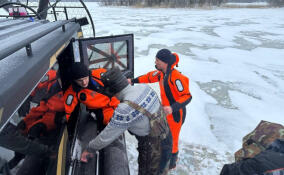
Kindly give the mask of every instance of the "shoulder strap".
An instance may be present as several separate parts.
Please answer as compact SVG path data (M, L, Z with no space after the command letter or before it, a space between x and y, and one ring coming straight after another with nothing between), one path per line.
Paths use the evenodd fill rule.
M124 100L123 102L127 104L133 108L137 110L148 117L150 120L154 118L156 116L152 114L144 108L137 104L133 102L128 100Z
M133 108L137 110L143 114L148 117L150 124L151 132L150 130L149 136L152 137L161 139L165 139L167 136L169 132L169 128L166 119L162 113L163 113L161 106L157 113L152 114L144 108L137 104L128 100L126 100L122 102L124 102ZM161 117L159 117L160 115L158 114L161 114Z

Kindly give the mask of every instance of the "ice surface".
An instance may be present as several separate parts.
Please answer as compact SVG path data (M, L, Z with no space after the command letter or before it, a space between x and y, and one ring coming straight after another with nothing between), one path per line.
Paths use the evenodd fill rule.
M190 89L193 97L192 101L187 107L187 116L180 135L180 157L177 169L170 173L174 174L214 175L219 173L224 163L229 163L233 161L233 155L241 146L242 137L254 129L261 120L265 120L284 124L284 89L284 8L245 9L224 9L218 8L209 10L203 9L172 9L112 7L101 7L94 3L87 3L95 24L97 36L101 36L134 33L135 59L135 77L155 69L154 62L156 52L162 48L167 48L179 54L180 58L178 70L190 78ZM128 153L132 175L137 173L137 155L135 138L128 136ZM159 89L155 84L154 89Z
M219 174L223 164L231 162L233 155L241 146L242 137L254 129L260 120L265 120L284 124L283 110L284 98L284 21L283 8L247 9L215 9L211 10L189 9L166 9L103 7L89 8L94 15L97 34L101 36L112 34L119 34L134 33L135 57L135 76L140 75L154 69L154 60L156 52L163 47L178 53L180 57L179 70L190 78L190 89L193 97L192 101L187 107L187 116L180 135L180 158L178 168L171 174ZM131 165L135 165L134 161L137 154L131 140L128 148ZM132 172L136 172L137 167L132 166Z

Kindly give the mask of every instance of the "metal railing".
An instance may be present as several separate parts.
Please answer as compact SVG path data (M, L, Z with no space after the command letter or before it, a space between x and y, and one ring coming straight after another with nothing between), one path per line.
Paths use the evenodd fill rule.
M9 38L6 39L0 42L5 43L0 46L0 60L1 60L12 54L21 49L25 47L26 49L27 55L30 56L32 55L32 50L31 43L41 38L51 32L61 27L62 27L62 31L65 32L65 24L69 23L70 22L75 22L75 18L72 18L72 19L64 21L58 21L46 24L43 26L50 25L52 26L48 28L43 31L39 30L36 30L36 31L29 34L26 34L26 39L19 42L13 42L7 41L11 39ZM18 35L22 38L23 33L21 33L13 36L16 38L17 38Z

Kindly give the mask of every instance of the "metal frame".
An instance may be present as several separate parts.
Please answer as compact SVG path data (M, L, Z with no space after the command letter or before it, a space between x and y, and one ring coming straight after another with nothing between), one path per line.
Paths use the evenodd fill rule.
M111 36L92 38L84 39L80 39L79 41L79 45L81 53L80 52L81 57L81 61L89 64L89 60L87 50L90 45L100 44L105 43L112 43L122 41L126 41L127 45L127 69L133 72L134 70L134 47L133 34L127 34L125 35L121 35Z
M78 7L74 6L75 7L69 6L57 6L57 3L61 1L62 0L57 0L54 4L50 5L51 6L47 8L47 11L50 7L51 8L53 9L53 13L55 20L56 21L57 21L57 17L56 12L61 12L65 13L66 20L68 20L68 16L67 11L68 8L84 8L88 16L91 23L93 35L94 38L95 36L95 26L91 15L87 7L83 1L84 0L79 0L80 4L81 2L82 7ZM56 8L61 8L64 10L62 11L56 11ZM30 6L33 7L37 7L35 6Z
M15 2L11 2L9 3L5 3L1 5L0 4L0 8L5 7L3 6L16 5L23 7L24 7L32 11L35 15L36 17L37 15L38 19L41 19L39 15L35 10L28 6L20 3ZM7 16L5 16L3 17L10 17L9 15ZM3 15L0 16L2 17L4 16ZM32 16L34 15L30 15L28 16ZM10 16L12 17L14 17L14 16ZM22 15L21 17L23 17Z
M61 1L62 0L56 0L56 2L48 7L48 8L43 9L40 13L38 13L31 7L37 7L35 6L28 6L28 5L29 0L27 0L26 4L28 4L27 5L23 4L14 2L9 3L5 3L1 5L0 4L0 8L4 7L5 6L14 5L18 5L26 8L32 11L35 15L28 15L24 16L25 17L35 17L35 16L39 19L41 19L41 13L47 12L47 10L51 8L53 9L53 13L55 20L56 21L57 21L57 17L56 12L61 12L65 13L66 19L67 20L68 20L68 16L67 11L68 8L84 8L88 16L92 27L93 37L95 37L95 26L91 15L87 7L83 1L84 0L79 0L80 4L81 2L82 7L79 7L57 6L57 3ZM63 8L63 11L56 11L56 8ZM0 17L11 17L8 15L0 15ZM13 17L23 17L23 16L10 16Z
M91 22L92 27L93 31L93 35L95 38L95 27L93 22L92 17L87 7L83 1L84 0L80 0L80 2L85 9L88 15Z

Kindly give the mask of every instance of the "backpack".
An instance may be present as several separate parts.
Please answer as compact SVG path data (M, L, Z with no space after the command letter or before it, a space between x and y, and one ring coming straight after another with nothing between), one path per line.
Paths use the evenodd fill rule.
M246 158L252 158L259 153L267 148L271 143L277 139L284 139L284 127L280 124L273 123L266 121L262 120L254 130L243 138L243 147L235 153L235 160L238 161L242 160Z
M123 102L127 104L133 108L149 118L150 126L151 129L149 135L151 137L158 137L163 140L164 139L166 138L169 132L169 129L166 117L166 115L163 110L161 106L160 107L158 111L156 113L152 114L144 108L137 104L128 100L124 100Z

